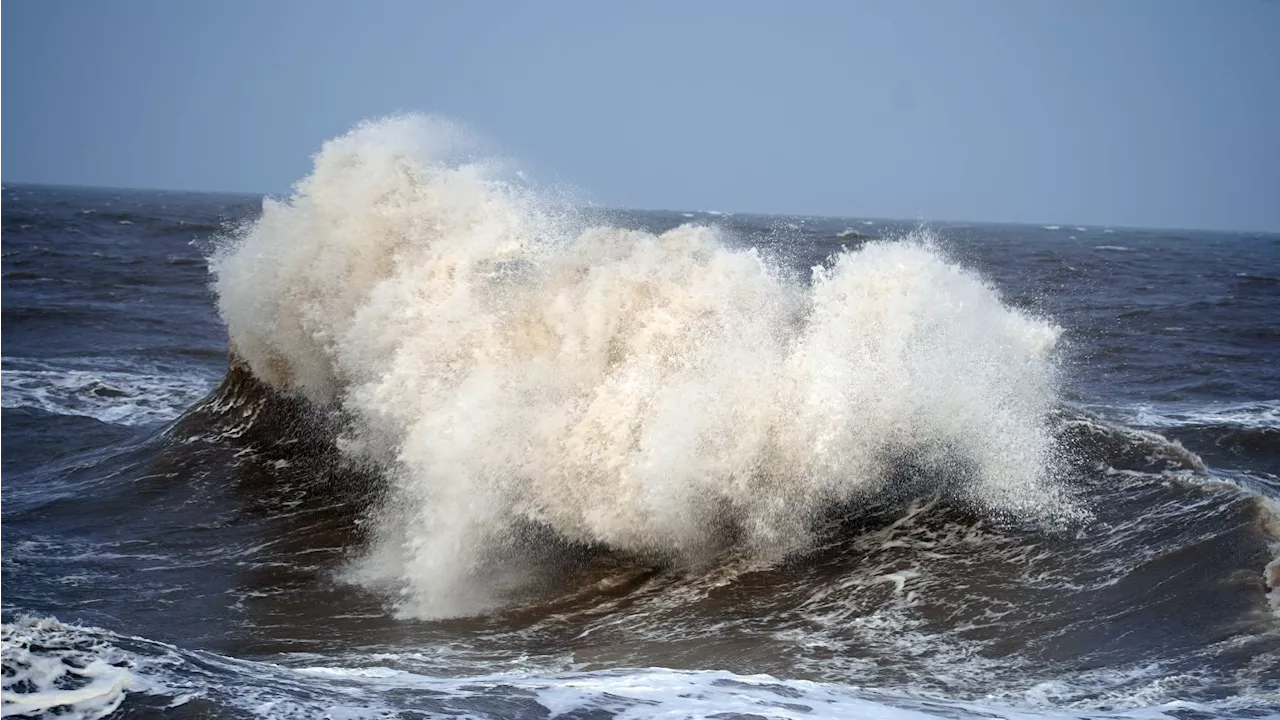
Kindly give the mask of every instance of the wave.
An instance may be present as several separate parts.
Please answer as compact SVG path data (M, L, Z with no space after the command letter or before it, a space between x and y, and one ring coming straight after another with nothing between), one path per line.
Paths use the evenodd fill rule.
M134 603L161 588L186 588L192 577L231 579L212 608L236 598L234 638L213 648L243 648L242 638L280 637L307 652L268 656L290 670L173 649L163 667L135 657L123 711L185 703L180 713L214 714L203 705L260 708L266 716L310 715L318 707L342 707L352 716L378 716L417 698L405 712L440 712L467 702L473 716L502 703L525 702L528 716L543 716L542 691L589 709L620 695L610 707L639 716L682 708L682 693L722 703L736 681L768 672L782 687L830 689L831 693L951 716L1002 714L1007 703L1023 716L1042 708L1057 717L1133 708L1138 716L1158 716L1164 703L1193 703L1208 716L1235 716L1217 700L1274 711L1271 679L1277 647L1258 572L1280 549L1273 508L1208 470L1196 454L1154 433L1115 427L1083 413L1056 413L1049 424L1073 463L1091 471L1070 473L1096 503L1097 519L1056 533L987 518L979 511L928 498L902 505L859 506L816 546L788 563L762 563L739 557L696 572L668 571L611 552L562 558L571 570L541 566L531 573L548 584L537 596L478 618L422 623L389 618L380 593L332 593L343 550L365 546L344 529L361 525L352 514L324 510L347 501L354 478L322 479L340 467L324 422L339 415L271 392L238 364L218 391L165 432L150 467L179 464L180 485L205 484L216 494L232 491L246 512L219 531L202 524L175 546L172 556L146 559L150 587L139 587L129 571L97 579L104 568L138 567L126 545L15 542L5 556L7 571L34 583L42 564L59 585L73 578L94 590L80 606L42 605L36 611L74 617L123 592ZM673 688L650 707L631 694L631 682ZM164 518L172 510L152 497L146 503L148 518ZM116 630L137 626L127 617L106 619ZM902 694L937 702L900 704ZM1268 568L1273 601L1277 563ZM896 688L886 698L866 688ZM1195 609L1215 607L1212 622ZM518 663L520 676L501 674ZM115 638L115 648L138 640Z
M954 492L995 511L1049 515L1072 511L1050 476L1052 442L1043 420L1054 401L1056 327L1002 305L996 292L978 277L945 261L924 234L836 255L804 285L752 249L733 249L714 227L684 226L660 235L603 227L574 232L572 219L549 209L533 192L489 177L490 163L448 164L460 132L439 122L405 118L363 126L326 146L290 201L265 203L262 218L228 241L210 262L235 353L267 384L322 406L339 406L353 420L342 442L349 453L384 464L396 490L381 519L384 542L360 571L366 581L402 584L413 614L449 614L484 603L471 592L489 554L509 549L522 522L546 525L568 541L697 562L731 544L777 558L805 544L813 520L826 508L879 490L891 458L909 456L924 469L955 480Z
M1056 519L1081 515L1054 478L1054 447L1045 419L1056 401L1055 325L1002 304L998 293L976 274L948 262L925 231L834 255L805 282L753 248L740 248L715 227L687 224L659 235L607 227L579 228L572 213L556 209L534 191L498 178L493 160L454 161L467 152L465 133L447 122L411 117L366 124L326 144L290 199L265 201L261 218L224 241L209 263L232 347L256 377L278 390L339 411L349 420L340 442L345 454L382 466L394 488L378 515L382 541L352 576L401 588L407 614L428 616L475 612L487 603L484 580L495 558L519 553L527 525L544 527L568 542L698 564L732 547L759 557L780 558L810 543L812 527L829 508L883 491L903 459L954 497L993 513Z

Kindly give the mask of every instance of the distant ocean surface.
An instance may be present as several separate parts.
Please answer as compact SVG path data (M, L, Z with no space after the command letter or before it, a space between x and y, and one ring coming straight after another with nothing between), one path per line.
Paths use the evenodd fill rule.
M432 128L394 123L364 127L326 146L291 199L4 184L3 193L3 713L49 717L340 718L1236 718L1280 715L1280 235L1276 234L938 223L735 214L565 209L474 164L426 153Z

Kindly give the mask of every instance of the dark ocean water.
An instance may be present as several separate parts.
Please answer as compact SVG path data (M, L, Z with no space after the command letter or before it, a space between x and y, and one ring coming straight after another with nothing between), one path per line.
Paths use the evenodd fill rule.
M5 712L66 717L788 717L1260 717L1280 715L1280 515L1280 235L1090 227L934 223L930 252L989 281L1005 306L1060 326L1051 430L1058 480L1086 511L1053 523L956 499L930 459L906 451L884 464L884 489L843 499L811 519L814 541L768 562L727 544L694 563L557 536L554 520L519 537L541 549L523 566L518 591L474 614L417 612L408 588L361 581L352 570L377 542L376 520L391 499L385 466L352 460L341 448L347 423L239 368L228 373L228 331L218 313L207 260L218 243L262 214L260 198L165 192L8 185L3 188L3 699ZM915 224L870 220L630 211L601 214L613 225L659 233L688 223L713 227L732 248L755 247L801 278L842 251L913 233ZM947 422L1000 424L958 411ZM1004 341L976 332L975 345ZM959 302L955 294L918 302Z

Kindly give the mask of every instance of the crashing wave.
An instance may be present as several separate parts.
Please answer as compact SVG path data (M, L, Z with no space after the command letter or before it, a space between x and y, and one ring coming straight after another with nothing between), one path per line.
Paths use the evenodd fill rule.
M226 240L211 260L220 309L238 355L259 381L347 418L339 443L345 454L380 464L393 487L380 516L381 541L355 574L365 581L400 585L412 615L443 615L478 609L488 560L520 549L520 526L537 525L570 542L695 564L731 546L774 559L807 545L814 522L829 508L881 492L901 458L951 496L996 513L1047 518L1077 513L1054 480L1053 439L1046 418L1056 402L1054 348L1059 332L1052 324L1005 305L989 283L945 259L926 232L834 255L805 281L713 227L688 224L658 235L609 227L578 228L572 213L555 210L529 189L497 179L494 161L454 161L466 152L465 133L446 122L411 117L366 124L326 145L287 201L266 201L261 218Z

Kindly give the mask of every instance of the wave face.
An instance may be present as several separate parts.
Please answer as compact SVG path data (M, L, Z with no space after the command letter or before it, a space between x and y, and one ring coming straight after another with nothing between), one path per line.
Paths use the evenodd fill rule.
M942 256L928 231L836 253L804 279L714 228L687 224L660 234L588 224L522 185L503 179L500 162L474 159L464 131L446 122L409 116L368 124L326 144L290 199L265 203L261 217L225 238L209 264L233 350L259 380L343 417L340 447L348 457L380 468L392 485L373 510L378 540L349 576L403 590L402 613L422 617L469 614L498 601L515 560L546 530L558 541L698 566L729 551L771 561L808 546L824 516L834 508L921 482L984 513L1040 520L1070 519L1081 514L1055 480L1055 445L1047 419L1056 402L1055 325L1004 305L992 285Z

